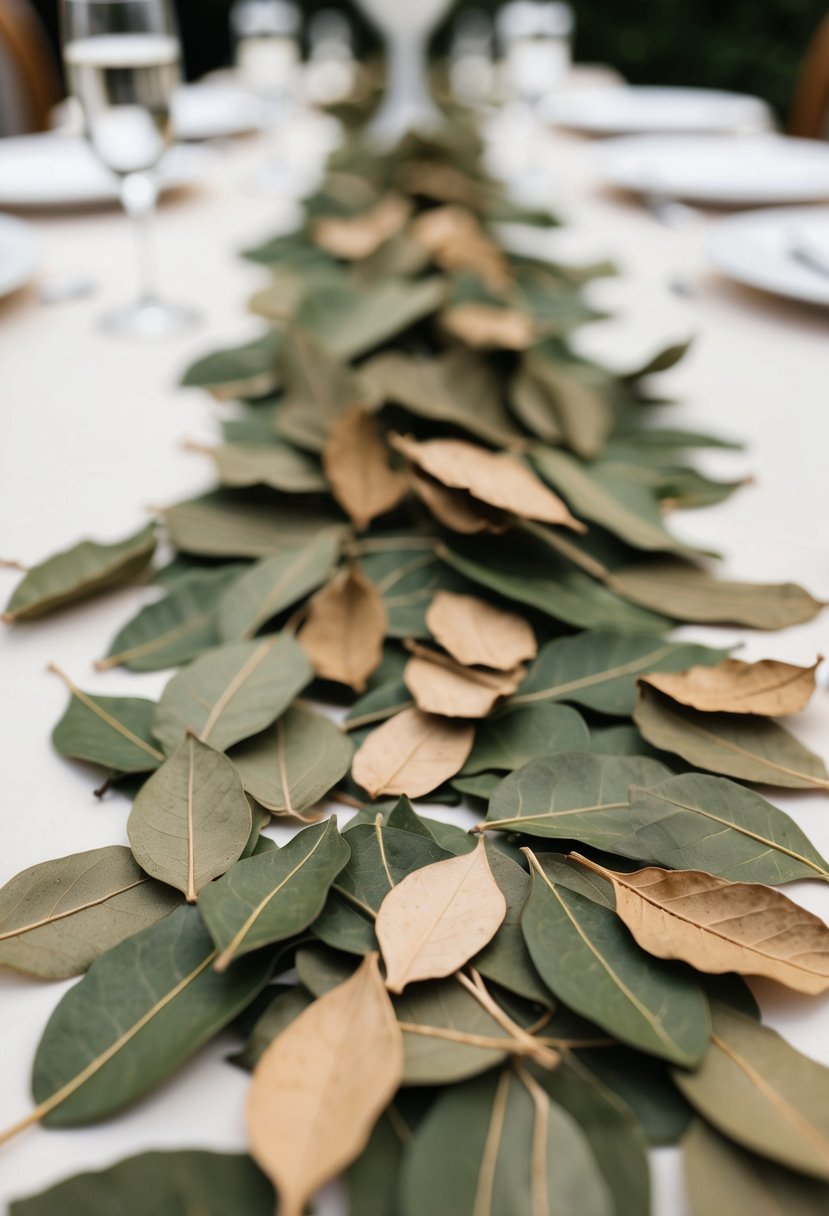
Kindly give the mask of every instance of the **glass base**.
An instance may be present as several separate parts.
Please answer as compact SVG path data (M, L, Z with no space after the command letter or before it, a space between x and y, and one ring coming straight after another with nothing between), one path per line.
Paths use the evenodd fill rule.
M186 307L164 303L157 299L144 299L104 314L100 320L100 326L105 332L119 336L149 341L162 340L175 337L190 330L200 322L201 314L196 310Z

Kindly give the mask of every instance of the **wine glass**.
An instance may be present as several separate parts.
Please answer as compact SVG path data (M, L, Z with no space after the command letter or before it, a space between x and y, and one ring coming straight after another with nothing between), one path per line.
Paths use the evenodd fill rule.
M70 88L82 107L86 135L100 160L118 177L121 202L133 221L139 239L140 293L135 302L104 315L100 322L106 331L119 335L149 339L172 337L191 327L199 319L196 311L164 302L157 295L150 237L158 194L157 166L171 138L170 109L172 96L180 81L180 48L169 0L63 0L63 52Z
M390 145L396 142L410 130L428 131L440 125L441 115L431 99L428 84L428 36L450 6L452 0L357 0L360 6L383 34L386 42L388 79L384 99L367 131L378 142Z

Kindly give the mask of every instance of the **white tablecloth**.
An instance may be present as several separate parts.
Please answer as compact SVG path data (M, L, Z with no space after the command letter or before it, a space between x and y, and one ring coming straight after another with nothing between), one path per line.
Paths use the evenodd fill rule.
M128 223L115 211L36 218L43 243L42 276L88 270L100 287L89 300L44 307L32 288L0 303L2 446L0 450L0 557L31 563L85 534L112 540L139 526L149 508L199 491L212 481L207 460L182 450L183 439L213 439L216 408L203 393L177 389L177 377L195 355L254 336L258 322L244 315L245 298L263 282L264 271L233 256L286 220L289 208L243 191L263 152L262 141L246 140L222 152L199 186L165 202L158 223L158 253L167 292L204 310L202 330L172 344L144 347L105 338L94 326L98 312L129 297L135 277ZM725 574L752 579L804 581L813 593L829 599L829 558L825 541L829 504L829 316L741 289L707 272L701 250L705 221L680 232L663 229L636 204L604 193L594 180L588 143L557 135L547 149L555 177L551 193L571 228L543 239L572 253L611 254L625 274L599 288L619 309L616 320L593 325L579 335L584 350L631 368L661 343L693 330L697 336L690 357L660 380L659 390L682 401L664 412L666 425L704 427L749 441L746 454L709 454L705 464L717 473L752 473L756 480L729 503L676 520L683 537L726 552ZM83 687L100 693L158 695L166 676L91 670L117 628L151 595L145 590L125 590L37 623L1 631L0 737L3 745L1 881L38 861L110 843L124 843L128 801L114 794L99 803L93 796L94 774L54 754L48 734L65 707L66 691L44 668L55 660ZM246 1076L222 1061L232 1041L222 1036L160 1089L122 1115L87 1130L29 1130L0 1151L0 1200L29 1194L77 1171L98 1168L150 1147L243 1148ZM3 1002L0 1128L30 1110L29 1069L42 1028L68 983L44 984L3 972L0 983ZM767 1020L802 1050L829 1063L825 1000L796 997L765 983L754 985ZM769 636L734 630L684 631L707 641L742 642L745 659L773 656L805 664L827 645L827 618ZM655 1216L686 1216L676 1151L655 1153ZM808 793L775 798L829 854L829 797ZM807 745L827 753L829 713L824 691L792 728ZM787 893L814 911L829 916L829 896L819 883L792 885ZM690 304L668 296L664 283L677 270L692 276L698 293ZM331 1187L317 1210L325 1216L342 1210ZM5 599L18 575L0 569L0 596ZM462 812L436 811L457 821Z

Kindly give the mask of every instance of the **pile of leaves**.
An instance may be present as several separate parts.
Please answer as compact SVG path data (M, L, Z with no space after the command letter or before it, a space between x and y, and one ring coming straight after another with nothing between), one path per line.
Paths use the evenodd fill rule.
M722 446L715 437L656 426L646 380L682 355L675 349L625 378L576 357L567 336L589 313L579 298L584 275L509 252L498 223L551 221L518 211L486 176L468 130L431 141L414 138L382 158L354 143L336 156L302 230L249 253L273 273L252 307L272 323L254 343L205 357L185 377L229 402L222 444L209 451L221 485L118 544L84 542L28 571L7 605L6 621L21 623L89 595L147 576L162 592L114 637L98 668L176 669L158 701L91 694L75 686L53 737L60 754L98 765L134 796L124 845L48 861L14 877L0 892L0 963L45 979L79 976L46 1025L33 1066L34 1109L6 1138L35 1121L63 1128L105 1120L161 1083L228 1025L242 1040L231 1062L252 1072L247 1117L252 1158L191 1150L143 1155L13 1204L14 1216L190 1211L260 1215L300 1216L317 1188L346 1169L352 1216L648 1216L648 1146L682 1142L688 1191L695 1216L754 1214L770 1197L781 1210L819 1213L829 1206L829 1073L763 1025L744 976L762 976L807 995L829 989L829 929L776 888L797 879L829 880L829 867L795 823L750 786L829 790L826 767L776 720L804 709L815 687L815 667L737 661L721 650L667 638L678 621L774 629L810 619L822 606L798 586L725 583L665 526L666 511L722 501L736 486L708 480L686 462L689 449ZM419 799L481 808L473 833L418 811ZM260 831L273 818L305 825L281 848ZM330 800L359 808L341 832ZM153 567L160 528L175 556ZM340 725L318 703L347 707Z

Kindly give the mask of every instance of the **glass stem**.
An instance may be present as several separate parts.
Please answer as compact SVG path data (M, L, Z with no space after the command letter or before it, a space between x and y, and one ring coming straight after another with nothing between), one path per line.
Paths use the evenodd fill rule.
M121 180L120 194L124 209L133 221L137 237L139 284L139 303L144 304L156 303L158 299L152 232L158 194L158 185L154 174L147 172L136 172L124 176Z

